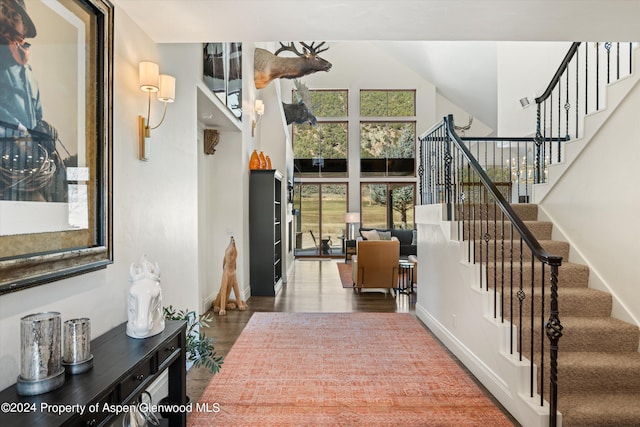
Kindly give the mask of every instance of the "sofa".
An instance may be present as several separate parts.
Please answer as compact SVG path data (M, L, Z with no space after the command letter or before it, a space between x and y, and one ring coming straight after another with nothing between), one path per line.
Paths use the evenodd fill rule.
M389 240L393 237L397 238L400 243L400 257L407 257L411 255L417 255L417 236L416 234L417 230L409 229L392 229L370 228L360 228L360 237L364 240Z

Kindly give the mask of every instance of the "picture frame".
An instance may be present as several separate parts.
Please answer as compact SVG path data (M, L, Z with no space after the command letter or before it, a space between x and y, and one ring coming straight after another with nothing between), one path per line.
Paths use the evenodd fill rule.
M9 115L0 115L0 295L56 281L103 268L113 262L112 218L113 54L114 9L109 0L25 0L16 3L26 29L28 65L15 61L32 73L30 90L41 104L36 116L38 120L30 125L14 121L12 106L0 105ZM7 54L7 44L0 43L0 72L16 65ZM39 178L24 179L27 175Z

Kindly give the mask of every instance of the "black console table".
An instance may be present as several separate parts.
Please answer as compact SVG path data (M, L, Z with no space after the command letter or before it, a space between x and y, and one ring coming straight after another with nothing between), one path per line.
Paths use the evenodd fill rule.
M0 422L1 427L46 426L104 426L112 422L124 406L135 404L139 396L163 371L168 370L169 401L175 403L186 403L186 388L185 347L186 321L166 321L165 329L161 334L143 339L130 338L126 334L126 322L91 341L91 352L93 356L93 368L85 373L71 375L67 374L63 386L47 393L33 396L19 396L14 385L0 392L0 403L2 407ZM176 412L169 415L168 425L176 427L186 425L186 412ZM59 414L63 409L69 412Z

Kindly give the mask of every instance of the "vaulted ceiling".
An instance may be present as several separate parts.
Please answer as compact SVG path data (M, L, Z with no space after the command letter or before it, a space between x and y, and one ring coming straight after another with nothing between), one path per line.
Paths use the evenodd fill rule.
M436 85L440 93L495 129L497 119L496 92L496 41L640 41L640 0L111 0L128 15L157 43L170 43L224 41L244 41L248 42L298 40L355 41L381 41L384 48Z

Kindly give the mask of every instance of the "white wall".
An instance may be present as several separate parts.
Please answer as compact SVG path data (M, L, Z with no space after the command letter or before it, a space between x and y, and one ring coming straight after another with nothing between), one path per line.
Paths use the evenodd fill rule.
M19 372L19 319L31 313L50 310L61 312L63 320L85 316L91 319L92 337L96 337L126 320L126 296L130 264L146 253L149 259L159 263L162 273L163 302L182 308L198 309L197 166L195 112L195 88L188 80L201 69L188 66L191 61L189 51L171 47L160 49L117 7L115 24L113 164L114 168L114 264L103 270L13 293L0 296L0 390L15 382ZM176 103L169 106L166 123L152 132L152 146L151 161L144 163L137 159L137 116L146 113L146 96L138 89L138 62L147 59L159 61L161 71L177 76ZM159 120L160 102L153 102L152 121Z
M640 125L636 115L640 108L640 87L638 83L605 123L540 204L544 211L572 244L572 254L579 255L589 263L592 269L592 276L597 275L640 325L640 266L638 262L640 251L640 224L637 220L640 209L640 188L634 179L637 169L637 162L640 157Z
M230 236L234 237L238 254L236 262L236 273L241 294L245 288L245 265L248 259L248 247L245 247L245 239L243 208L246 202L244 187L245 183L244 177L247 164L242 146L242 133L232 131L220 132L220 140L214 155L203 155L203 127L199 125L200 131L198 136L199 162L199 176L198 185L200 193L199 215L200 233L200 271L202 275L199 306L201 312L208 310L217 294L221 284L224 253L230 242Z
M499 42L497 46L497 88L498 124L496 136L523 136L535 134L536 118L535 97L540 96L546 88L568 50L571 44L567 42ZM533 105L526 109L522 109L519 100L527 96Z
M359 89L416 89L417 105L417 135L421 134L434 124L436 117L436 88L427 81L383 50L368 42L329 42L329 50L320 55L334 65L329 72L319 72L303 77L302 81L311 89L349 89L349 116L359 117ZM353 170L350 165L350 178L334 178L335 182L349 182L349 201L348 210L359 211L359 168ZM290 81L282 80L282 94L286 102L290 102L290 96L292 85ZM359 146L356 144L349 147L350 162L358 166ZM358 121L350 121L348 131L352 138L360 133ZM408 181L403 177L402 181Z
M441 120L450 114L454 115L454 125L464 127L468 126L470 116L472 120L470 128L463 133L462 131L458 131L459 136L474 137L485 137L491 135L495 131L477 118L471 115L445 97L438 93L436 96L436 119Z
M456 240L457 224L443 220L446 214L446 205L422 205L416 208L416 220L418 232L418 264L419 290L416 303L416 315L501 403L521 424L527 427L541 427L549 424L540 413L539 396L528 398L529 364L527 360L519 361L517 353L510 356L509 323L494 319L492 306L494 294L478 287L481 275L478 264L467 262L467 243Z

